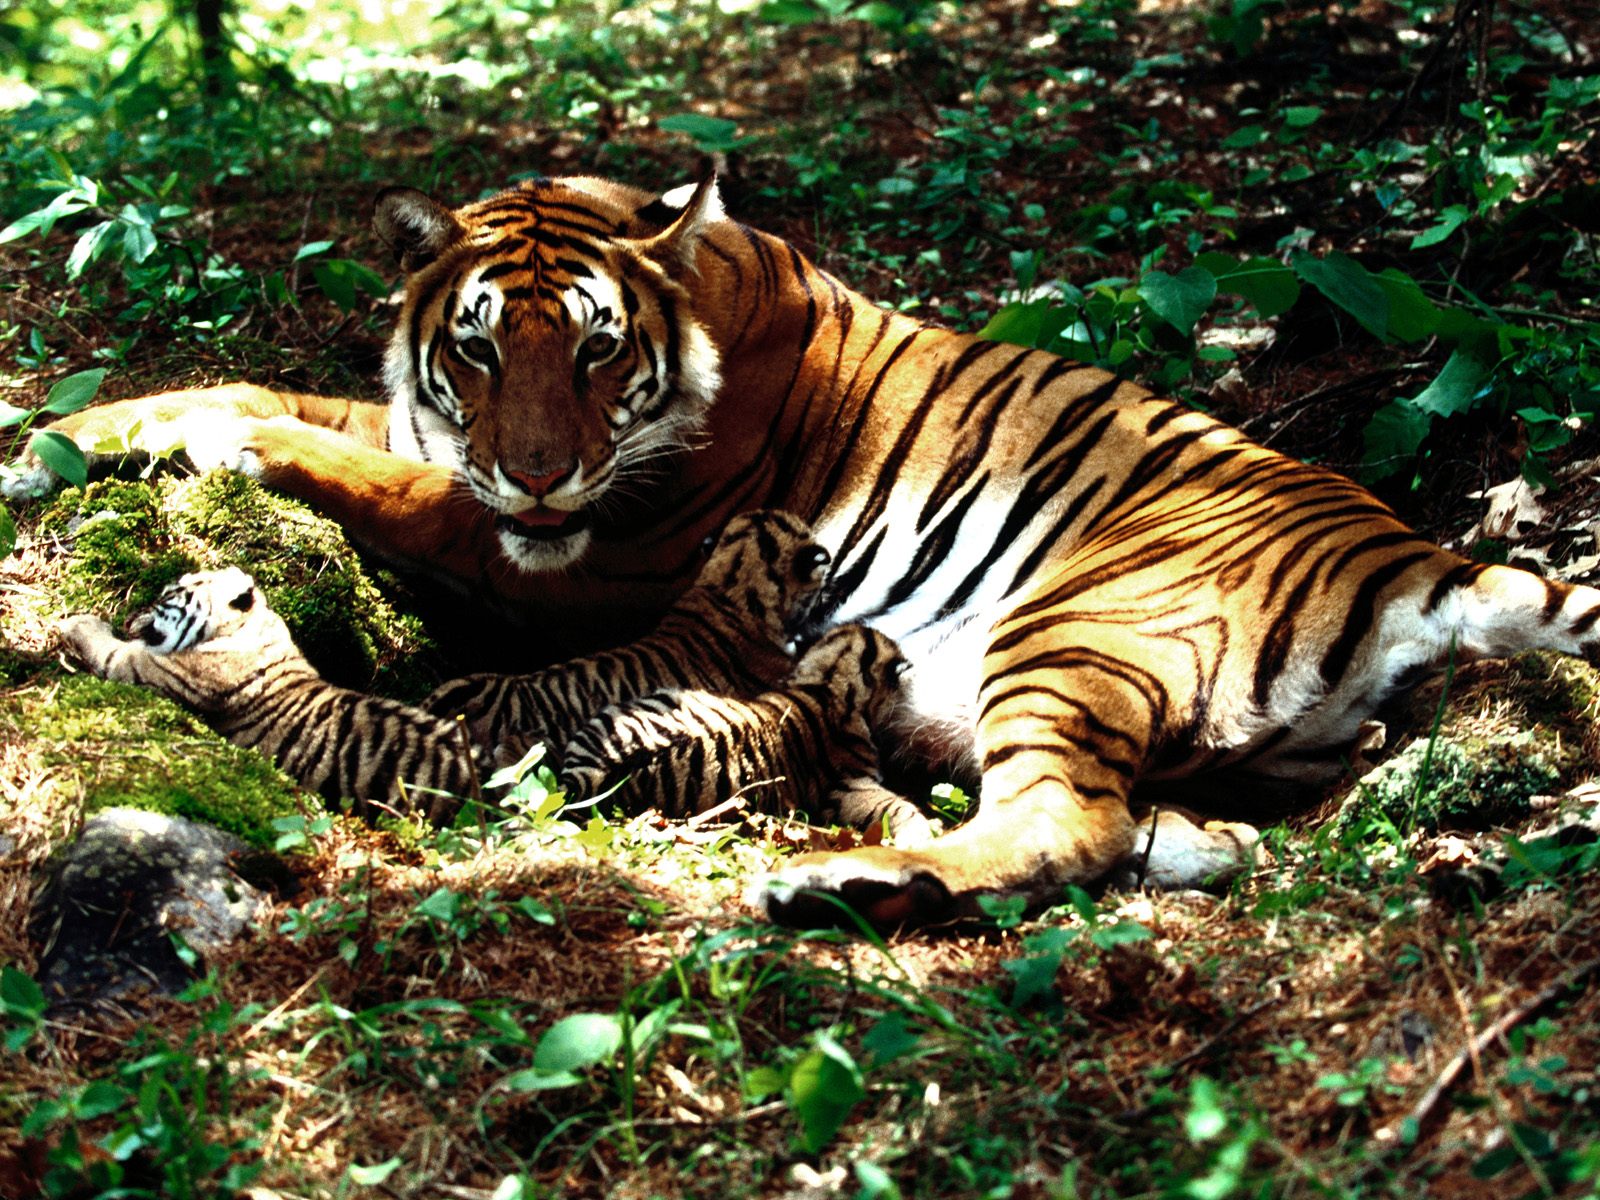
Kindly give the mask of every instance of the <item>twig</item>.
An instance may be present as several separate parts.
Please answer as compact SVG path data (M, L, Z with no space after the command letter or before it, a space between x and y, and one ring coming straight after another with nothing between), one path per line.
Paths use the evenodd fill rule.
M1600 958L1594 958L1568 971L1534 995L1528 1002L1503 1015L1472 1040L1447 1063L1426 1092L1406 1116L1377 1131L1373 1136L1378 1144L1387 1147L1399 1145L1401 1129L1409 1124L1418 1129L1433 1116L1441 1102L1471 1064L1496 1041L1502 1038L1513 1028L1534 1016L1541 1009L1600 970Z

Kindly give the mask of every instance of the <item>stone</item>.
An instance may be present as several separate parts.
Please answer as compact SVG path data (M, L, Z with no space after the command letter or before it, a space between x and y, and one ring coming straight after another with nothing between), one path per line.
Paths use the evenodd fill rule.
M251 929L266 908L266 896L236 873L234 857L250 852L246 843L215 828L181 818L126 808L110 808L94 814L75 841L54 856L29 917L29 934L40 946L38 980L54 1010L105 1009L143 989L171 995L187 987L200 967L187 964L172 941L175 934L203 960Z

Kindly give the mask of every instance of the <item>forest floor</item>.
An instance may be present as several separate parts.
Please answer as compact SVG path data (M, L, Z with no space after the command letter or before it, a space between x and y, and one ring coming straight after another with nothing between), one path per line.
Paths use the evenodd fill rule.
M1223 893L1071 895L1046 912L894 938L774 930L742 904L747 881L788 852L855 836L749 814L691 823L566 811L536 780L509 810L442 831L332 817L169 705L73 673L51 638L56 617L89 608L122 620L180 570L241 561L294 604L340 682L408 698L506 648L461 636L460 616L354 552L325 521L225 477L189 478L174 467L13 507L19 542L0 568L0 1197L142 1195L1105 1197L1590 1195L1600 1186L1599 876L1592 836L1541 837L1564 804L1581 814L1596 762L1600 675L1548 655L1461 667L1391 717L1383 768L1267 833L1264 866ZM33 409L66 374L105 365L101 400L237 379L372 398L391 316L385 255L365 224L378 185L401 182L464 201L522 174L594 172L664 189L718 169L730 213L783 236L870 297L970 329L1026 293L1076 302L1096 355L1127 342L1120 368L1234 422L1265 443L1367 480L1417 528L1458 549L1578 580L1597 575L1597 448L1579 400L1594 395L1596 119L1582 67L1597 35L1565 5L1301 7L987 3L866 5L834 20L804 2L767 5L762 19L657 5L587 26L580 15L468 19L402 65L332 89L241 59L240 96L225 122L179 84L135 72L98 79L93 106L17 124L11 195L50 198L29 142L53 130L101 196L54 230L0 242L0 369L11 403ZM48 856L96 808L132 802L216 820L284 856L256 935L210 960L191 992L96 1014L42 1014L26 918ZM1181 337L1152 319L1134 284L1216 250L1275 259L1338 252L1415 279L1438 304L1535 329L1506 339L1495 390L1470 395L1400 460L1369 432L1375 413L1428 387L1457 347L1440 337L1383 336L1310 287L1280 314L1221 302ZM87 221L142 200L188 210L159 220L147 256L110 250L71 269ZM1459 153L1521 162L1503 208L1479 210ZM1415 246L1456 205L1465 233ZM479 62L490 84L436 69ZM1489 94L1502 125L1466 113Z

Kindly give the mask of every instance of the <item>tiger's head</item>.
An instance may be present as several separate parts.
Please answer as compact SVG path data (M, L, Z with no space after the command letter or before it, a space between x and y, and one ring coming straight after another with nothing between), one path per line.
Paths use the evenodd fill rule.
M152 608L136 617L128 625L129 634L145 643L153 654L175 654L252 629L265 641L275 640L272 636L283 624L268 608L252 576L235 566L218 570L187 573L163 589Z
M886 727L900 705L910 665L897 644L888 636L865 625L851 623L832 628L806 650L790 675L791 684L824 686L844 711L861 713L872 728Z
M501 546L510 561L528 572L558 569L579 560L589 545L594 515L610 501L629 497L664 458L691 446L720 385L719 357L711 339L695 318L690 292L698 246L723 214L714 179L650 200L604 180L530 180L509 191L452 211L415 189L390 188L378 196L374 225L407 274L405 302L386 359L391 451L457 467L479 502L494 513Z
M812 601L824 584L831 555L815 538L810 525L788 512L766 509L741 513L730 520L720 535L707 539L709 555L697 579L696 587L723 597L746 622L763 631L774 645L786 645L807 620Z

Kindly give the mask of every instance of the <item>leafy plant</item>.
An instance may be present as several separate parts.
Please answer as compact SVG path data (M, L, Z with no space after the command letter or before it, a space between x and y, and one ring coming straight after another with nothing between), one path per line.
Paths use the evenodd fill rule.
M92 402L106 374L104 367L68 375L52 386L43 406L33 410L19 408L0 401L0 430L14 429L13 443L20 443L26 436L32 424L41 415L66 415L80 410ZM87 462L83 453L71 439L58 432L47 429L33 433L27 444L44 464L74 487L81 488L87 484ZM7 506L0 501L0 557L8 556L15 547L16 533L14 519ZM0 480L14 477L14 469L0 464Z

